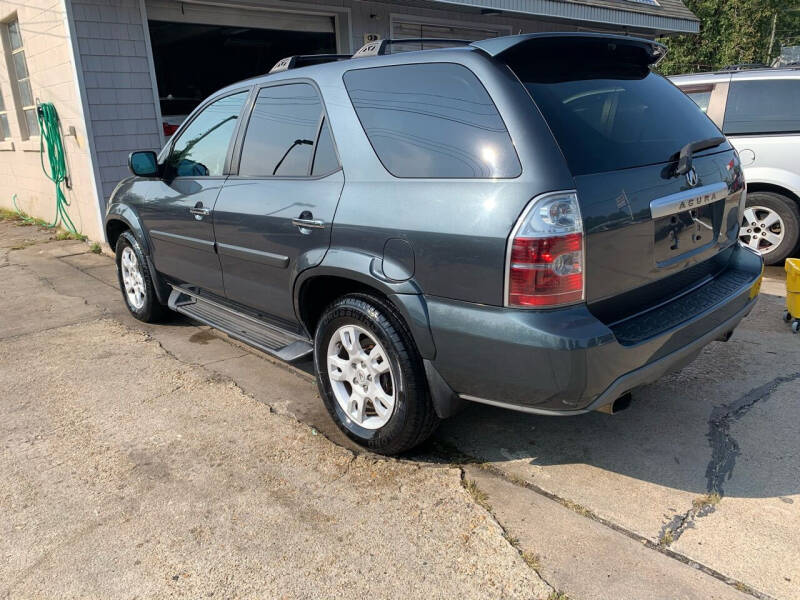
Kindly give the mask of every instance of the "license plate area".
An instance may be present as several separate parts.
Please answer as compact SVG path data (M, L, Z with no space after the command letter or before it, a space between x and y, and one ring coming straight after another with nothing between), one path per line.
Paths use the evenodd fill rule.
M654 219L654 252L656 263L659 267L668 266L676 261L693 255L715 244L719 236L725 202L719 201Z

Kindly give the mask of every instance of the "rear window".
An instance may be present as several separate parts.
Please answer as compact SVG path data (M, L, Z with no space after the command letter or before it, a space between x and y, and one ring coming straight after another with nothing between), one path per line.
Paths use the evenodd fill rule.
M344 76L345 85L359 119L378 157L386 169L395 177L441 178L507 178L519 176L521 167L505 125L485 88L471 71L461 65L446 63L431 63L382 67L348 71Z
M622 62L616 64L607 58L589 55L567 55L551 61L530 61L518 68L511 64L546 119L575 176L667 162L687 143L720 136L719 131L696 104L672 84L644 66Z
M726 135L750 134L787 133L800 132L800 79L779 79L769 80L734 81L731 85L728 97L723 128Z

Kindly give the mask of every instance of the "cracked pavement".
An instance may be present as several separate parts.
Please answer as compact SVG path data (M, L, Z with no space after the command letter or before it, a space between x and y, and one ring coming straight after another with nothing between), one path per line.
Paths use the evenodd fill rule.
M765 282L759 304L727 343L712 343L692 365L634 393L633 407L615 416L596 413L565 419L531 416L473 404L442 426L430 443L408 459L412 465L440 467L460 457L469 457L468 473L488 495L495 516L520 551L539 556L537 570L548 583L575 599L608 598L759 598L794 599L800 597L800 549L795 541L800 527L800 406L800 341L782 321L781 273L774 268ZM165 325L147 326L127 316L117 288L112 260L86 252L86 244L71 242L33 245L8 253L23 229L0 223L0 274L5 282L0 292L0 338L12 331L18 341L47 330L54 336L64 316L88 329L101 316L147 334L184 368L197 367L234 383L252 398L279 414L297 418L345 449L355 450L332 424L318 398L306 365L285 366L218 333L179 317ZM9 290L7 269L22 268L58 298L45 307L29 299L34 284L14 279L14 290ZM160 399L182 396L185 388L165 385ZM227 429L218 423L217 434L224 437Z

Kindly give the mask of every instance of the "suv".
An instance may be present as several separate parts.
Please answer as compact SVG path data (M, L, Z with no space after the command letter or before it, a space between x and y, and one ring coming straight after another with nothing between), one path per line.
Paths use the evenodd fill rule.
M701 107L723 132L738 151L747 182L747 209L743 215L740 237L743 242L762 254L767 264L775 264L794 254L800 242L800 136L800 68L771 69L761 69L676 76L671 79Z
M118 184L105 217L108 242L115 247L123 296L132 314L145 322L157 319L167 306L289 362L312 353L321 397L336 424L352 439L381 453L401 453L422 441L467 400L545 415L573 415L595 410L611 412L627 406L630 391L690 362L709 341L726 338L754 305L762 270L761 256L737 242L744 183L737 155L715 126L680 90L649 69L665 50L650 40L591 34L535 34L492 39L454 48L384 54L387 43L371 44L346 60L302 58L284 59L271 74L224 88L198 107L159 154L138 151L129 157L133 176Z

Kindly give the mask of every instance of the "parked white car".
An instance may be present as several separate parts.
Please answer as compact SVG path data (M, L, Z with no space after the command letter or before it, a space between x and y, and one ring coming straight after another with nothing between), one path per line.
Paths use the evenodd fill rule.
M742 241L762 254L767 264L775 264L794 254L800 241L800 68L765 69L758 69L675 76L671 80L693 99L723 131L740 155L748 190L747 205L740 231Z

